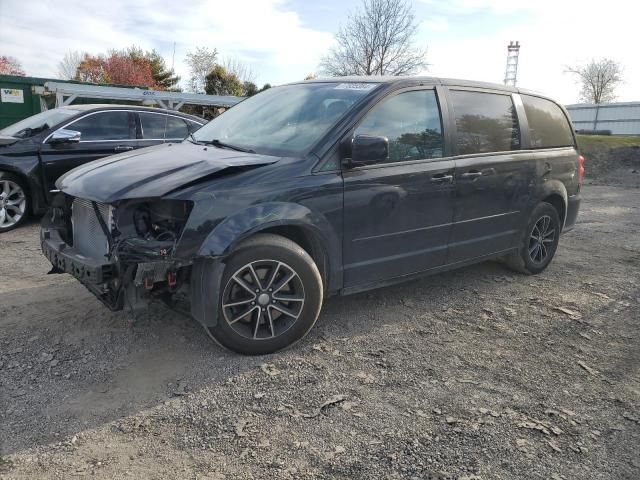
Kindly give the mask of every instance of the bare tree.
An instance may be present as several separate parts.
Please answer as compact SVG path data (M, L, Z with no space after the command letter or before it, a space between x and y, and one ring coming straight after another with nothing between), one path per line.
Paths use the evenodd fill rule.
M621 65L613 60L607 58L603 58L598 60L593 59L586 65L575 67L567 67L567 71L577 76L578 81L581 85L580 96L581 100L587 103L592 103L597 104L610 102L616 98L615 91L616 87L622 82L622 69Z
M199 93L204 93L205 91L207 82L206 78L216 65L218 53L217 48L210 49L207 47L196 47L195 52L188 52L186 56L186 62L190 71L189 88L192 92Z
M411 74L427 66L425 61L426 51L413 47L417 26L412 8L406 0L364 0L360 9L349 15L347 24L341 27L335 37L337 44L321 62L320 69L322 73L334 76L351 75L404 75Z
M227 57L223 60L222 65L227 73L235 75L241 82L246 82L255 83L256 75L251 68L251 66L243 62L236 57Z
M68 80L74 79L78 67L85 57L85 53L69 50L65 54L62 60L58 64L58 75L61 79Z

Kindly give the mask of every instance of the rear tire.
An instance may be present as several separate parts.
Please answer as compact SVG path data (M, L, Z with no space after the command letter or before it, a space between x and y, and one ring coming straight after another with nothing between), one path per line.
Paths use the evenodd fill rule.
M218 320L216 326L208 329L213 339L227 349L246 355L258 355L272 353L296 343L308 333L318 318L323 299L323 286L321 276L316 265L307 252L291 240L272 234L258 234L239 245L227 261L220 287Z
M0 234L14 229L23 224L26 220L31 207L27 189L24 181L17 175L6 172L0 171Z
M505 263L509 268L522 273L531 275L540 273L545 270L552 260L558 247L561 224L558 212L551 204L542 201L533 211L521 238L519 250L505 257Z

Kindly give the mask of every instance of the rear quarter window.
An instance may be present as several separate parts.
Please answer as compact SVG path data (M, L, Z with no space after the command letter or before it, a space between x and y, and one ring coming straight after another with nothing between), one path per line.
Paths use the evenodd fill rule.
M531 148L547 148L567 146L574 146L574 141L570 124L564 113L558 105L546 99L527 95L521 95L530 131L530 136Z

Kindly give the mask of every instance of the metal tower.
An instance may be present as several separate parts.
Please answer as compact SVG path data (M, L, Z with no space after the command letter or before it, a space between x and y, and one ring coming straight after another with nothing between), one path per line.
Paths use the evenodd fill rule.
M518 41L511 41L508 46L508 51L504 84L508 86L515 86L517 77L518 59L520 46Z

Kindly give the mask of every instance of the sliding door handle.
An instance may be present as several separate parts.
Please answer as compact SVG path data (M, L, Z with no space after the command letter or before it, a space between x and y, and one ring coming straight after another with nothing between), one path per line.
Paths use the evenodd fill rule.
M432 176L430 180L431 183L451 183L453 180L453 175L443 174L439 174Z
M481 177L483 174L483 172L477 171L467 171L469 172L462 173L460 176L461 179L469 180L470 179L472 180Z

